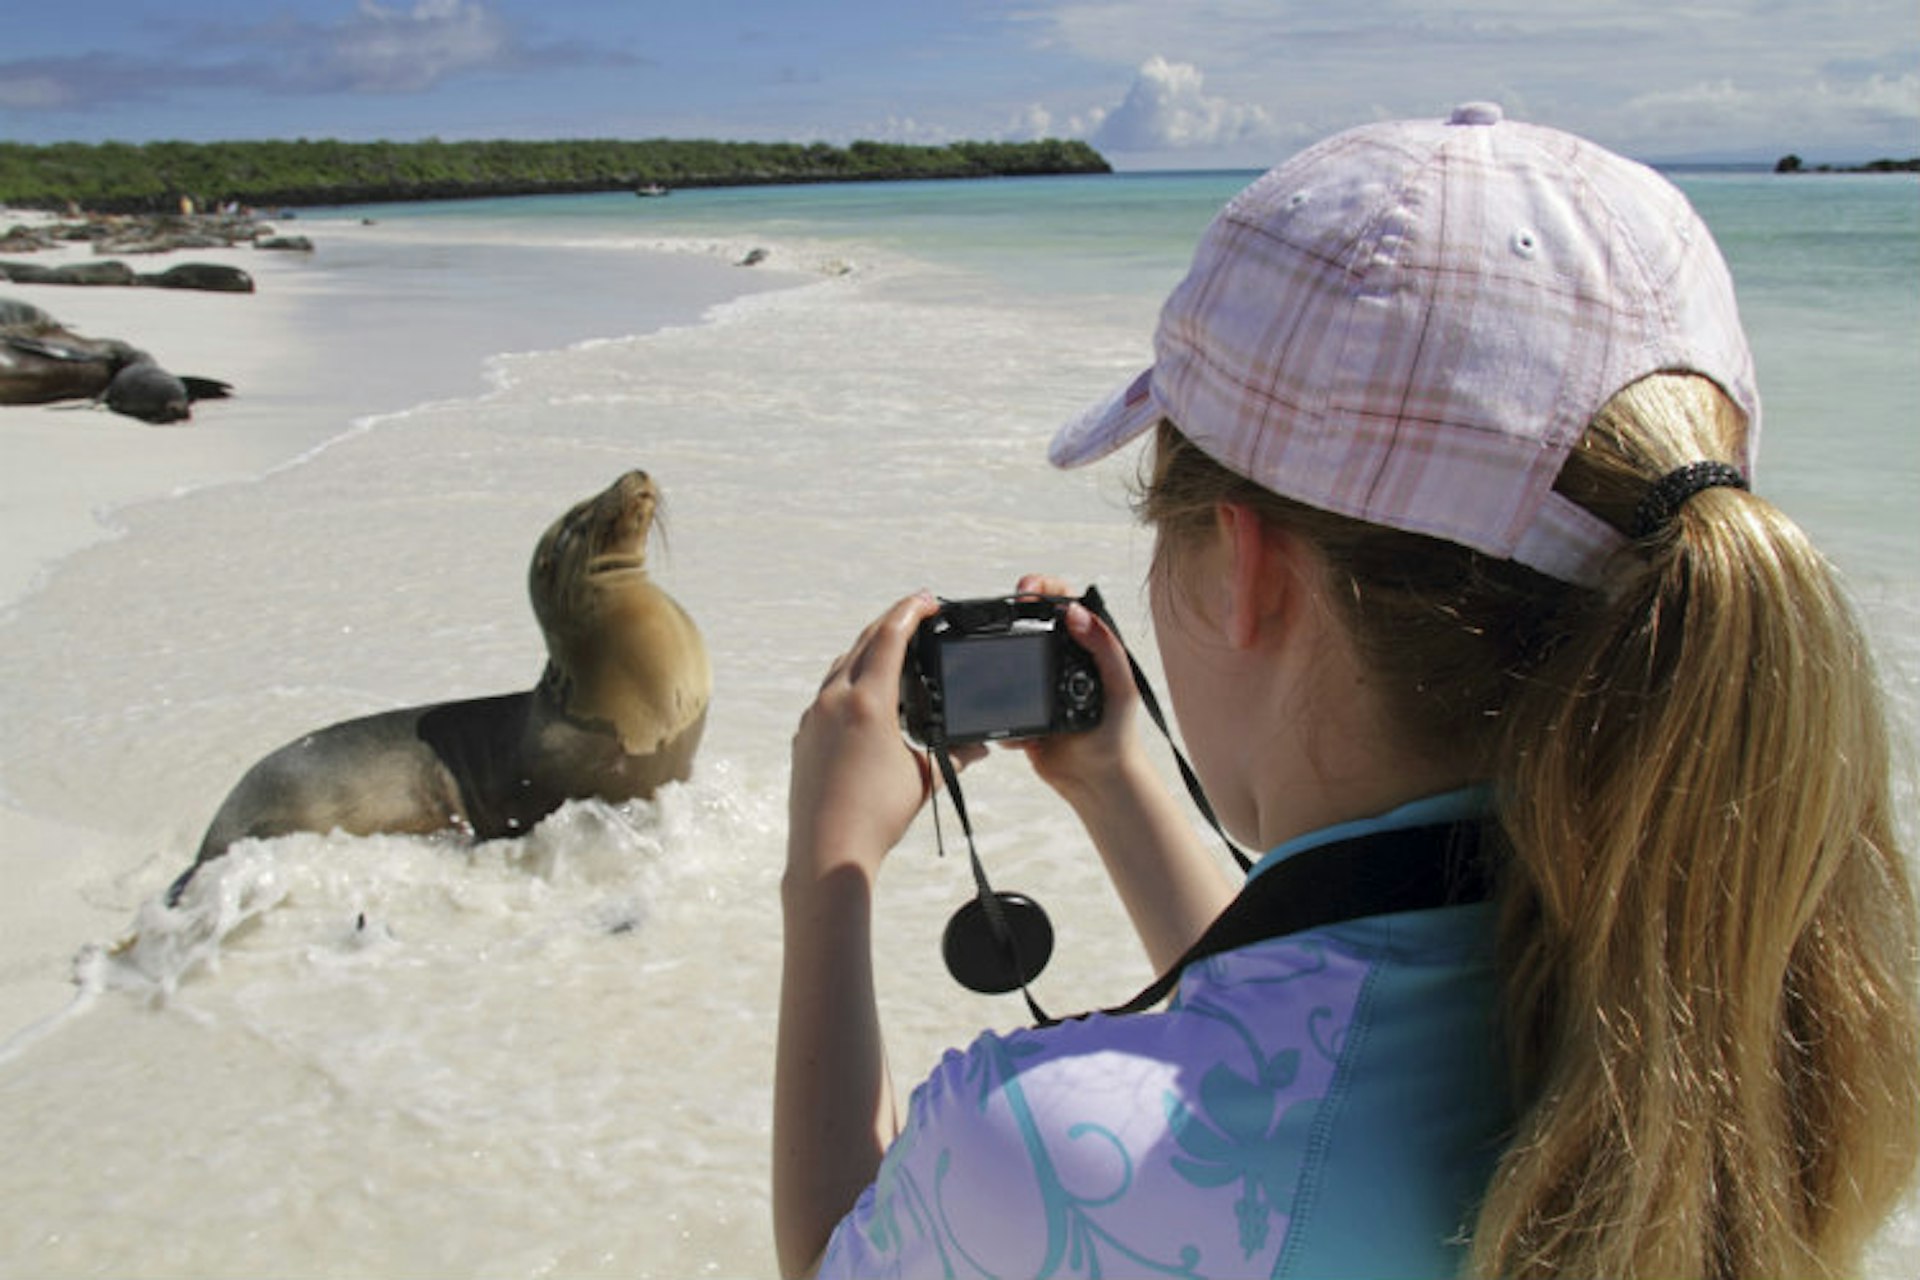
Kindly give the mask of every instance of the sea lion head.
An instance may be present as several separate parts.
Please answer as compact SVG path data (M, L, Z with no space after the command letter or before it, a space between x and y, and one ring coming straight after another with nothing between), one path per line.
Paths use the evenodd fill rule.
M636 469L622 476L601 493L574 506L548 529L535 549L529 572L529 593L547 643L549 659L540 690L569 720L610 725L629 754L651 752L701 718L712 687L707 653L692 619L647 575L646 549L662 500L648 473Z
M18 329L31 335L61 328L59 323L48 313L34 305L11 298L0 298L0 328Z
M551 525L537 544L529 569L529 590L535 615L549 638L596 626L597 598L627 586L630 575L646 573L646 547L660 503L658 489L646 471L636 469L623 474L601 493L579 502Z
M185 421L191 418L190 394L181 379L154 363L144 353L129 349L119 355L124 361L113 375L102 395L107 406L115 412L157 424Z

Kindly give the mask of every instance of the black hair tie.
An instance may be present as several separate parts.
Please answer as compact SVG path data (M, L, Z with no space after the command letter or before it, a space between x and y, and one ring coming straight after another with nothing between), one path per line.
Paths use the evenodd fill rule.
M1683 466L1668 473L1652 484L1636 509L1634 519L1634 538L1644 539L1664 529L1692 496L1704 490L1717 487L1729 487L1745 490L1749 488L1747 478L1740 469L1724 462L1700 461Z

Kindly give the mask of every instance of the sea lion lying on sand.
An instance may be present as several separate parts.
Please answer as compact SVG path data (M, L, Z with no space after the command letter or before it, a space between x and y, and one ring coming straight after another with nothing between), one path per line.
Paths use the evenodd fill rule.
M48 266L0 259L0 279L22 284L89 286L141 286L223 292L253 293L255 284L247 272L231 265L194 262L182 263L159 272L141 273L116 260Z
M160 367L148 353L116 339L89 339L70 332L38 307L8 299L0 299L0 404L41 404L88 397L119 413L153 423L169 423L190 419L192 401L230 396L232 385L218 380L188 375L175 375Z
M0 278L16 283L79 286L127 286L137 283L137 275L132 268L116 260L64 264L55 266L0 260Z
M647 574L644 554L660 497L647 473L635 470L576 506L547 530L535 549L529 572L529 594L547 643L548 663L535 689L525 692L403 709L338 723L283 746L254 765L224 801L203 839L194 864L169 890L168 903L176 902L196 869L240 839L338 830L353 834L458 832L480 840L523 834L568 799L596 797L611 801L650 797L662 783L687 779L704 726L712 682L708 653L693 619Z
M140 286L219 292L250 293L255 292L255 284L250 274L240 268L224 264L190 262L178 264L158 273L139 273L134 282Z

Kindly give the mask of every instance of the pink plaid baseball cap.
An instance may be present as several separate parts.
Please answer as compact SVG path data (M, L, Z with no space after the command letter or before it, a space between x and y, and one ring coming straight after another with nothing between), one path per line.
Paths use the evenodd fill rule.
M1761 409L1729 273L1707 229L1679 190L1651 170L1563 132L1506 120L1494 104L1467 103L1442 120L1368 124L1326 139L1266 174L1229 203L1204 233L1188 274L1165 302L1154 339L1154 364L1128 386L1059 430L1049 452L1056 466L1074 467L1110 454L1164 417L1221 464L1285 497L1361 520L1453 541L1571 582L1593 585L1624 535L1552 489L1564 459L1595 413L1625 386L1655 371L1690 371L1713 379L1749 418L1744 469L1750 478Z

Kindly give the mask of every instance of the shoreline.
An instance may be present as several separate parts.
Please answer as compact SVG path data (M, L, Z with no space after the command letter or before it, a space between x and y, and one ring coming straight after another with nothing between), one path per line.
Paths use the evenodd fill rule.
M154 427L79 401L0 408L0 614L40 588L68 555L122 534L122 511L217 485L258 480L372 424L441 401L485 396L503 358L702 323L712 308L748 294L805 283L810 277L789 271L742 275L712 256L550 239L517 245L466 242L410 219L402 236L343 220L311 220L300 229L317 243L312 253L233 248L180 250L135 258L139 271L203 261L240 267L256 277L255 293L237 294L115 286L0 283L0 296L30 302L85 337L121 339L151 351L163 367L233 383L233 399L198 403L191 422ZM481 332L467 323L472 300L460 291L465 257L483 256L490 272L508 258L531 283L550 273L563 293ZM26 260L50 266L102 260L83 244L36 253ZM640 302L616 306L581 290L609 290L633 285ZM60 221L51 215L0 209L0 222Z

